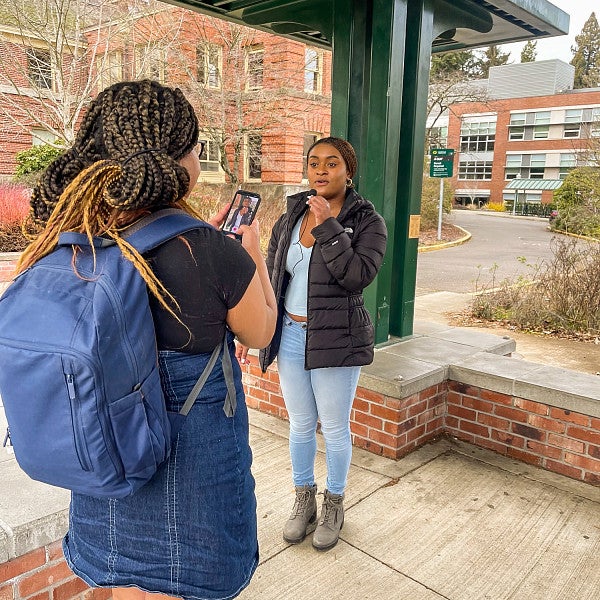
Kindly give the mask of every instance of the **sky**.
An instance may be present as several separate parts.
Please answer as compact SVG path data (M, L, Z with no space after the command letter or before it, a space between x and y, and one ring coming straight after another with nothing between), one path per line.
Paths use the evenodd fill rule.
M570 15L569 34L565 36L537 39L537 61L555 59L559 59L569 63L573 56L570 49L575 43L575 36L580 34L585 23L594 11L600 21L600 6L593 8L596 2L588 0L548 0L554 5ZM502 46L504 52L510 51L509 63L520 63L520 56L524 43L515 43Z

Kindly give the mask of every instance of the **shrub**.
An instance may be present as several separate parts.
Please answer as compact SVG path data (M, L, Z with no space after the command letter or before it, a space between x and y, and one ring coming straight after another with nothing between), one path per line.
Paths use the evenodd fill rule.
M600 337L600 243L586 242L580 240L555 238L552 243L552 258L530 266L531 271L528 277L520 276L513 280L507 279L497 284L493 279L489 286L478 289L471 306L471 313L474 317L487 320L500 320L523 330L594 340Z
M29 200L30 190L21 185L15 184L0 184L0 252L5 252L22 251L29 242L22 233L21 226L29 211Z
M0 227L11 225L20 224L25 218L29 210L29 203L30 191L22 185L14 184L0 184Z
M33 146L26 150L19 152L15 157L17 165L15 173L17 180L34 176L34 177L40 173L56 158L63 152L63 150L47 144Z
M439 195L440 185L439 178L433 178L426 175L423 178L423 183L421 201L421 230L427 231L437 228L439 215ZM452 202L454 191L449 182L444 182L443 214L449 214L451 210Z
M596 167L583 167L574 170L566 177L562 186L554 194L554 201L559 215L552 224L553 229L581 235L600 238L600 170Z
M502 202L489 202L487 205L487 209L491 211L500 212L504 212L506 211L506 207L504 203Z

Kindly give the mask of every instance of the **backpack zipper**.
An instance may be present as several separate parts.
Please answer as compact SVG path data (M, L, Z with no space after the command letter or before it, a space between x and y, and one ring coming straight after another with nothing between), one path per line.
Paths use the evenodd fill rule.
M83 434L83 428L81 422L80 409L75 387L74 376L72 373L65 374L68 393L70 401L71 413L74 423L74 428L75 448L82 467L86 471L92 471L90 464L89 456L86 443Z
M42 349L36 344L19 342L17 345L11 340L0 337L0 343L11 348L24 349L40 353L47 352L62 354L76 361L81 361L85 363L92 374L95 382L99 381L98 374L93 364L87 355L73 352L70 348L66 348L61 346L48 344ZM116 451L116 447L112 431L102 431L106 438L106 447L116 472L123 474L123 467ZM101 390L102 395L104 395L104 388L96 386L96 388ZM104 401L105 411L109 410ZM66 377L69 374L63 373Z

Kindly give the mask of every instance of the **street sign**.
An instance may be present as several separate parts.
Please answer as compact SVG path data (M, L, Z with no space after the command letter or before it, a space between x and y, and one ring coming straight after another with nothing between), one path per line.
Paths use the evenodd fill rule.
M454 149L442 148L435 148L431 150L430 157L430 176L440 178L453 177Z

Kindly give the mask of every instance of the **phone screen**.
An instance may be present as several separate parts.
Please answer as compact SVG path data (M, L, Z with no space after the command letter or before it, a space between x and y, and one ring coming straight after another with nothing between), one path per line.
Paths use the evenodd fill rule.
M224 221L222 232L233 234L239 237L238 230L241 225L250 225L255 217L261 199L259 193L238 190L235 194L230 208Z

